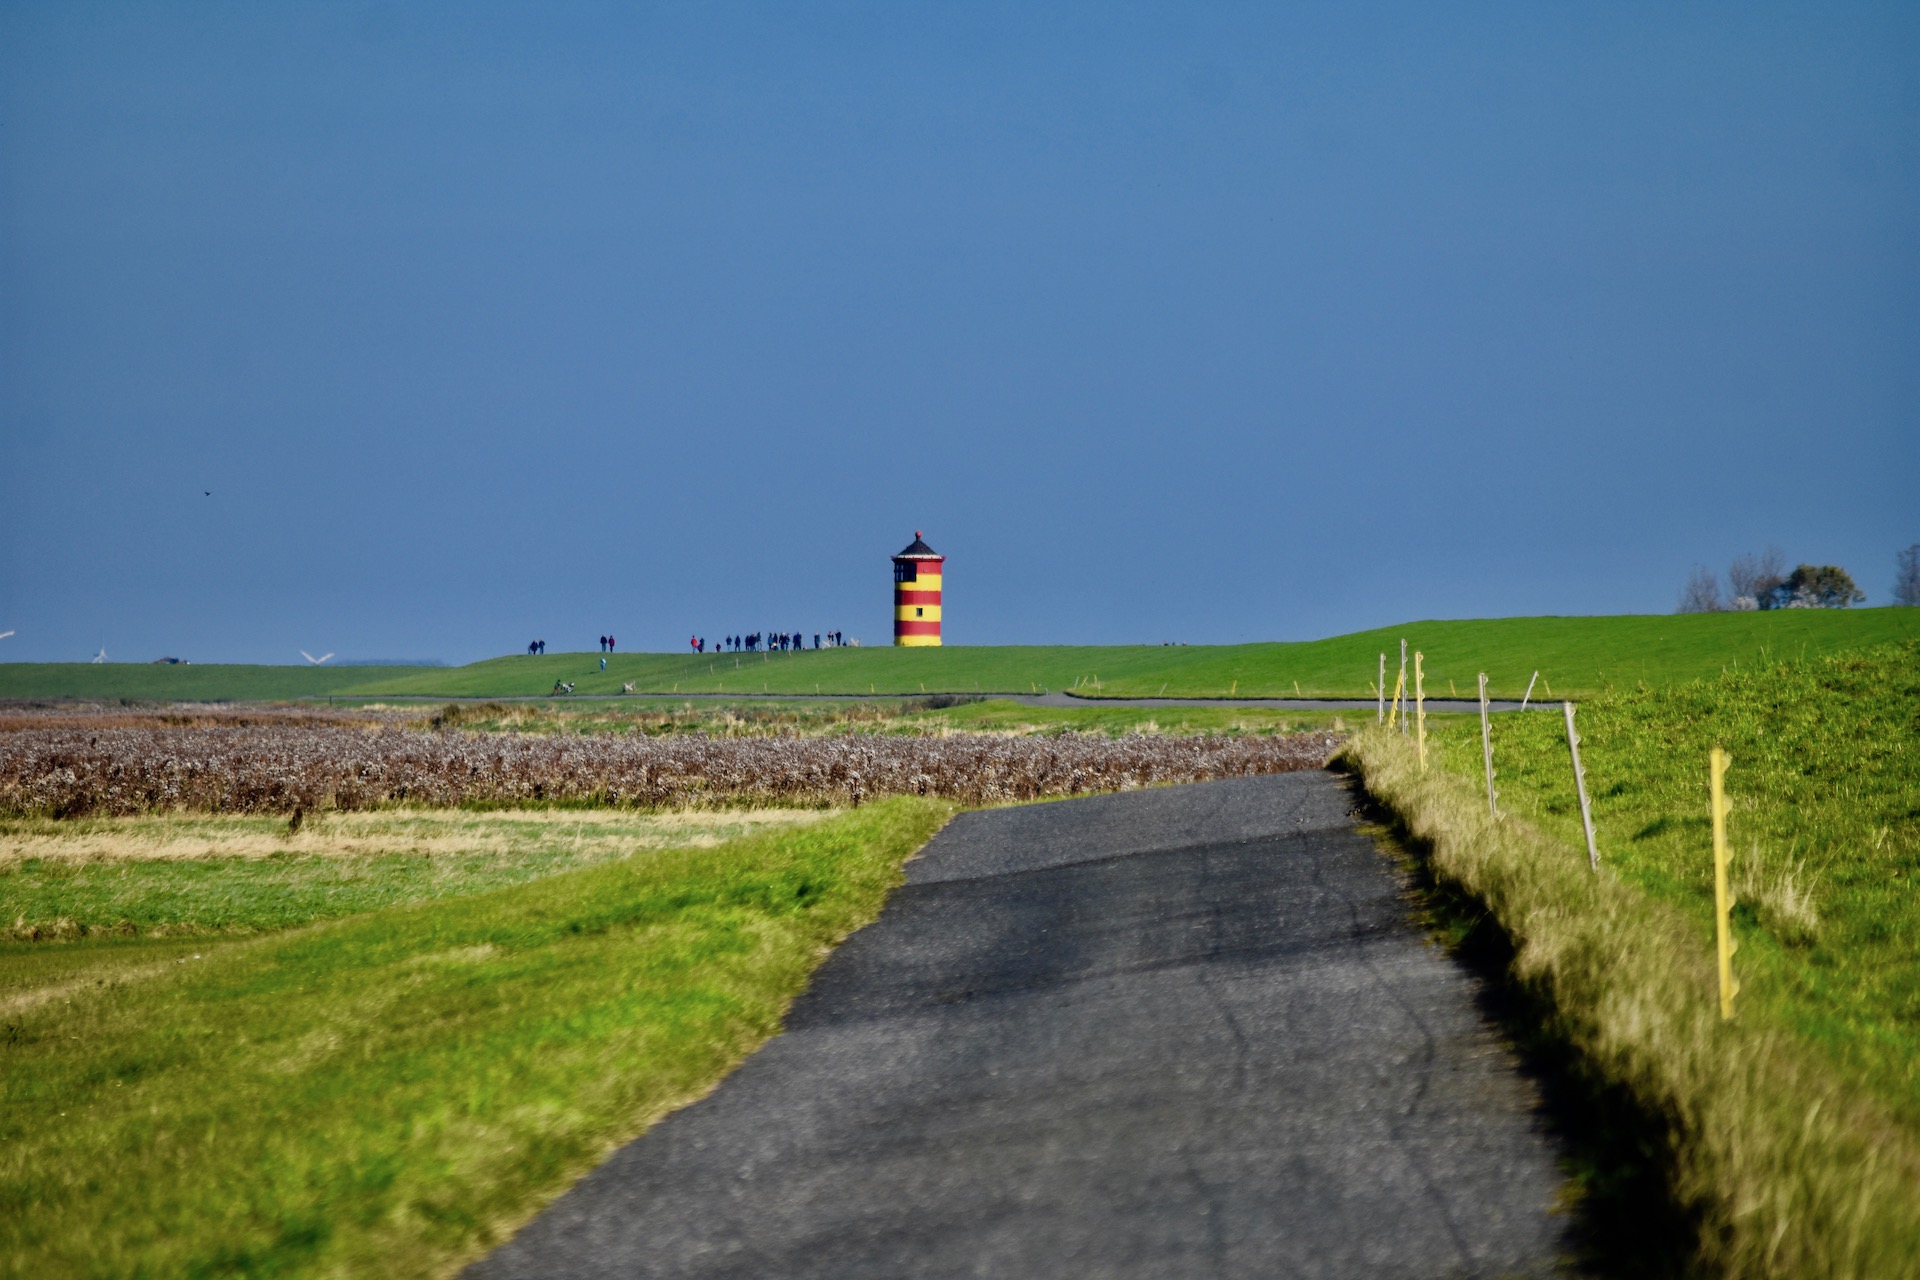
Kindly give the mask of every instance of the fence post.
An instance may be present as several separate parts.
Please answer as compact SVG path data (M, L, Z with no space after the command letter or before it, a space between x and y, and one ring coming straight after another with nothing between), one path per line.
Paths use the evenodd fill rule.
M1383 650L1379 656L1379 661L1377 691L1378 706L1377 713L1377 723L1382 725L1386 724L1386 692L1384 686L1384 677L1386 656Z
M1422 772L1426 770L1426 756L1424 710L1423 653L1415 651L1415 695L1417 726L1417 749Z
M1396 688L1396 700L1400 701L1406 688L1407 664L1408 647L1404 637L1400 642L1400 672ZM1408 719L1403 710L1400 719L1400 727L1403 737L1408 731Z
M1490 740L1490 730L1487 675L1482 671L1478 679L1480 718L1483 742L1483 757L1490 819L1498 821Z
M1405 674L1403 670L1398 677L1388 715L1387 726L1390 732L1397 722L1404 733L1405 727L1405 717L1403 713L1403 703Z
M1567 737L1571 755L1591 869L1597 874L1598 858L1588 796L1578 749L1580 740L1575 725L1575 706L1569 701L1563 701Z
M1732 973L1731 960L1737 945L1731 934L1730 914L1733 903L1729 882L1729 854L1725 831L1727 811L1724 789L1724 774L1732 758L1721 748L1716 746L1710 751L1710 788L1715 885L1715 912L1720 1008L1723 1021L1733 1018L1733 998L1740 988Z
M1535 670L1527 688L1526 693L1523 697L1522 710L1526 709L1534 684L1539 680L1539 671Z

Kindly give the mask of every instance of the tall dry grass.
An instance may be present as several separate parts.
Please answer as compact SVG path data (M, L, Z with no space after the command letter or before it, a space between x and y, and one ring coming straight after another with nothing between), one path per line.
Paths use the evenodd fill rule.
M0 813L63 818L186 810L225 813L355 810L399 804L427 807L577 803L659 808L717 805L855 805L887 795L922 795L978 805L1319 767L1338 742L1331 734L1303 734L1286 737L1169 737L1066 734L1024 738L985 735L717 738L706 736L543 736L414 731L389 725L316 723L86 729L56 723L0 736Z
M1512 817L1491 821L1482 792L1438 769L1423 773L1410 741L1371 728L1353 737L1338 756L1398 818L1437 879L1467 892L1488 907L1514 946L1513 976L1553 1010L1553 1029L1604 1079L1624 1086L1668 1127L1674 1194L1698 1226L1696 1263L1707 1272L1744 1277L1910 1277L1920 1272L1920 1141L1862 1089L1810 1058L1781 1028L1719 1019L1712 937L1678 912L1611 877L1589 872L1584 854Z

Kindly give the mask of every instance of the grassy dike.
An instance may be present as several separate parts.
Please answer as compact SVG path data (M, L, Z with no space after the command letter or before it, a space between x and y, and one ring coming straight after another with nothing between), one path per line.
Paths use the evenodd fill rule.
M615 1147L705 1091L771 1033L830 945L875 916L907 857L949 817L950 806L903 798L708 849L671 848L469 896L404 905L246 941L139 945L101 941L100 962L67 983L7 995L0 1016L0 1275L440 1275L495 1243ZM88 942L50 944L82 955Z
M1495 722L1494 747L1503 818L1488 818L1477 722L1434 725L1425 772L1409 739L1372 728L1351 740L1342 759L1394 815L1433 879L1485 907L1484 926L1511 948L1513 978L1548 1011L1549 1027L1598 1089L1625 1088L1664 1132L1671 1195L1695 1226L1696 1267L1713 1275L1803 1277L1911 1276L1920 1250L1920 891L1920 647L1908 643L1857 654L1779 664L1665 690L1642 690L1585 701L1578 714L1603 868L1589 873L1560 717L1504 717ZM1716 743L1729 749L1740 993L1734 1022L1720 1021L1714 972L1706 753Z
M640 692L839 694L1023 693L1067 690L1085 697L1371 697L1381 652L1389 654L1389 683L1401 639L1426 652L1428 696L1473 695L1477 670L1489 671L1496 696L1519 698L1537 669L1547 690L1578 696L1645 683L1667 685L1806 653L1819 654L1920 635L1920 609L1889 608L1643 616L1510 618L1424 621L1311 641L1230 645L1196 645L864 647L777 654L615 654L601 672L598 653L502 657L464 666L379 676L358 687L362 694L538 695L560 680L574 683L578 693L615 694L630 680Z
M0 663L0 699L258 700L323 697L536 697L550 693L556 680L571 683L578 695L618 695L629 682L639 694L712 694L747 699L762 694L902 696L1070 691L1086 697L1371 697L1381 652L1396 662L1400 640L1427 653L1428 694L1472 696L1477 671L1488 671L1496 697L1520 697L1536 670L1543 681L1533 694L1582 696L1644 684L1665 686L1800 655L1818 655L1920 635L1920 608L1877 608L1706 614L1429 620L1310 641L1228 645L966 646L896 649L886 645L771 654L622 653L608 656L604 672L597 651L504 656L451 668L349 668Z

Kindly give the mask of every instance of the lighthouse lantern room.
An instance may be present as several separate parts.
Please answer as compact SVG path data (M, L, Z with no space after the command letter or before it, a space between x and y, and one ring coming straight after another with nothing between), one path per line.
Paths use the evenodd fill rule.
M920 531L916 531L914 542L892 557L894 572L894 646L941 646L941 594L944 558L922 541Z

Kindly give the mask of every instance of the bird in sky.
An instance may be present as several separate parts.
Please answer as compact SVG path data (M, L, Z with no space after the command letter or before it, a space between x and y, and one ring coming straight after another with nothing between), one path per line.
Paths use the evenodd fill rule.
M211 496L211 491L203 491L204 496Z
M319 657L313 656L303 649L299 651L310 664L317 665L323 664L334 656L333 651Z

